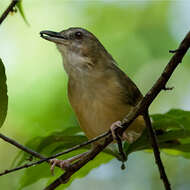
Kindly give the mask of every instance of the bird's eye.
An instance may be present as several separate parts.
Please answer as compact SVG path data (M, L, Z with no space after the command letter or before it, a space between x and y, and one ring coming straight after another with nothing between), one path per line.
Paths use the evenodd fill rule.
M78 39L81 39L83 35L82 32L79 31L75 33L75 37Z

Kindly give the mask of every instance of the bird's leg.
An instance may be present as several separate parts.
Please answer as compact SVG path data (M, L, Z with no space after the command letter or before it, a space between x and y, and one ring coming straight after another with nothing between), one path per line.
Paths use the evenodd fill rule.
M78 155L72 157L66 160L59 160L55 158L56 159L52 159L50 160L51 168L50 168L52 175L54 172L55 165L56 166L58 166L64 170L67 170L65 169L69 168L70 164L75 161L80 159L82 157L88 153L89 152L85 152L83 153L82 153Z
M122 162L121 169L125 169L125 167L124 163L127 159L127 158L123 150L122 141L123 140L127 139L126 138L126 136L125 131L122 135L122 136L121 138L117 132L117 129L120 128L121 128L121 121L117 121L113 123L110 127L111 132L114 140L116 140L118 145L119 153L121 154L123 163Z

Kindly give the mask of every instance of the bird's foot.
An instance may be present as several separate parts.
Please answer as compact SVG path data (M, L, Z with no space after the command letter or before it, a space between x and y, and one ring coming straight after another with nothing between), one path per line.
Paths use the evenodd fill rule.
M110 131L111 129L112 136L114 140L117 140L118 138L119 137L122 141L127 140L127 136L125 132L124 131L121 137L120 137L117 132L118 127L119 128L122 128L121 123L122 125L121 121L118 121L114 122L110 127Z
M50 168L52 175L54 172L54 170L55 166L59 166L60 168L64 170L68 170L72 163L73 162L80 159L87 154L88 154L88 152L84 152L84 153L79 154L70 158L66 160L59 160L55 158L56 159L52 159L50 160L51 168Z
M54 172L55 166L59 166L61 169L66 170L68 169L71 163L71 161L69 160L61 160L54 158L56 159L52 159L50 160L51 168L50 169L53 176L54 174Z
M113 123L110 128L113 138L113 139L117 141L119 152L121 156L122 160L123 164L122 162L121 169L125 169L125 167L124 163L127 159L127 158L124 151L123 150L122 140L125 140L126 136L125 131L122 135L122 137L119 135L117 129L122 127L121 125L121 121L117 121Z
M132 130L128 130L128 132L123 132L122 136L121 136L117 133L117 129L120 128L122 128L121 123L121 121L117 121L113 123L110 128L114 141L115 139L117 142L119 137L122 141L126 141L130 144L131 144L137 140L141 135L141 133L138 133Z

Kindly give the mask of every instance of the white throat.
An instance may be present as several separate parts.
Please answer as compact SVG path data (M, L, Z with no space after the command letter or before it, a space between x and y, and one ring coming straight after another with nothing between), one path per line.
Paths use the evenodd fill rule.
M73 51L69 51L65 49L64 53L62 50L61 53L63 58L63 62L64 68L67 73L69 76L73 76L75 77L79 75L88 75L90 70L92 69L93 64L89 58L84 56L81 56L80 54Z

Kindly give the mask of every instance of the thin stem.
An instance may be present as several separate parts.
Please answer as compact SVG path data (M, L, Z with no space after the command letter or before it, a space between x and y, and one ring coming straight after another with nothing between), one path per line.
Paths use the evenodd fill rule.
M8 7L7 8L3 13L0 18L0 24L2 24L2 23L8 15L9 13L9 12L13 11L13 9L15 6L19 1L20 0L12 0Z
M42 159L46 158L42 155L24 146L20 144L14 140L0 133L0 138L9 143L10 144L11 144L24 151L25 152L26 152L31 155L41 159Z
M158 167L160 174L160 178L162 179L166 190L171 190L170 184L168 178L166 174L165 169L163 165L162 161L160 157L159 145L158 144L156 135L151 123L151 122L148 112L149 111L145 111L145 113L143 117L144 117L145 122L148 129L150 140L153 150L155 158L156 163Z

